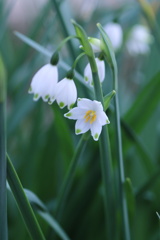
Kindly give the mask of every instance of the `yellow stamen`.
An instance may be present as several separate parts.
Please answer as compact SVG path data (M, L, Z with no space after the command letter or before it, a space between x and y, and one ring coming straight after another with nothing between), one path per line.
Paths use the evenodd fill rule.
M85 115L84 118L86 123L87 122L89 121L91 125L94 121L95 121L97 116L96 117L96 112L92 110L88 110Z

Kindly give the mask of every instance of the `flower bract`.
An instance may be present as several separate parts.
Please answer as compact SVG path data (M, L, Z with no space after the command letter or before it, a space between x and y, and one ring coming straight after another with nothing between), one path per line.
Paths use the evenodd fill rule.
M71 109L76 101L77 99L77 90L74 81L71 79L65 78L59 82L58 83L56 86L56 100L60 108L65 108L63 107L68 106L68 109Z
M149 45L152 41L152 37L147 27L146 27L142 25L135 25L131 31L129 38L126 44L128 52L133 56L135 56L139 54L147 54L149 51L150 50Z
M104 26L104 30L105 30L108 36L109 37L112 44L113 48L115 51L119 49L121 47L123 39L123 32L121 27L120 24L111 22L109 23L108 23Z
M40 68L34 76L31 83L29 91L29 93L33 93L34 94L34 98L33 98L36 102L40 97L44 100L43 101L47 102L52 96L52 103L55 93L56 86L58 79L58 71L57 66L49 64L47 64Z
M101 83L102 81L103 83L105 76L105 66L104 61L97 58L95 58L96 63L97 65L99 78ZM93 85L93 80L91 68L89 63L88 63L85 68L84 71L84 77L86 82L89 83L91 84L89 85Z
M82 134L88 131L89 129L91 132L91 134L94 140L96 141L98 140L102 130L102 126L110 123L108 118L103 109L101 102L94 100L93 101L85 98L81 98L83 99L78 99L78 102L77 107L74 108L64 115L66 117L70 119L77 120L75 126L75 132L78 136L78 134Z
M94 53L98 53L102 51L101 48L101 40L100 40L96 38L90 38L89 36L88 40L91 45L92 49Z

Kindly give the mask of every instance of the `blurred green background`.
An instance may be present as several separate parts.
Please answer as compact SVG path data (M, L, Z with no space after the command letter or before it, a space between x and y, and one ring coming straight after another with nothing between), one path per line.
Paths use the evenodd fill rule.
M16 37L13 31L19 31L38 43L52 53L61 40L70 34L74 34L74 30L70 20L72 18L82 25L89 36L98 37L97 21L103 26L108 22L115 21L119 23L123 30L123 45L116 54L119 74L119 95L122 129L125 176L131 180L132 189L127 190L129 214L132 240L160 240L160 223L156 212L160 212L160 124L159 120L160 112L160 40L154 40L150 46L150 51L145 55L131 56L128 52L126 46L127 37L132 27L137 24L148 24L138 1L75 1L57 1L61 14L61 18L55 8L53 1L6 1L0 0L0 50L7 74L7 150L10 155L24 188L31 190L42 200L50 212L54 215L57 197L78 141L79 137L74 135L74 121L70 121L62 116L68 109L60 110L55 102L51 107L40 99L37 103L32 100L33 96L28 94L28 91L32 77L39 68L49 61L48 57L38 52ZM73 185L67 200L61 221L61 225L71 238L75 240L90 239L95 240L105 239L105 230L103 196L98 144L90 138L87 143L87 147L81 154ZM26 240L30 239L15 202L12 194L8 191L8 223L10 240ZM115 178L117 177L117 166L115 142L114 110L112 104L107 113L110 120L109 131ZM80 52L76 39L71 45L66 45L61 52L60 59L65 63L71 66L76 55ZM106 95L112 88L112 77L108 66L106 66L106 80L103 85L103 90ZM160 32L160 4L158 0L150 2L150 6L154 12L158 26ZM45 221L37 214L38 219L47 239L50 239L50 229ZM89 96L86 88L77 81L79 97L85 97ZM121 225L117 212L117 239L123 239L121 235ZM87 62L83 60L79 63L77 70L83 77L83 70ZM59 80L65 77L66 70L59 66Z

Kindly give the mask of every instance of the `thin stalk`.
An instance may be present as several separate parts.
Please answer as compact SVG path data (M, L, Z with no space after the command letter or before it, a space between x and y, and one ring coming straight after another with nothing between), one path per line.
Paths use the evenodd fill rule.
M60 24L61 26L65 37L69 36L70 34L67 27L67 23L65 23L64 19L60 10L60 6L59 6L60 4L56 1L58 0L51 0L53 5L55 9L57 14L60 21ZM72 42L68 42L68 48L69 48L73 61L76 57L76 56Z
M0 102L0 239L6 240L8 239L7 220L7 202L6 183L6 159L5 155L6 149L6 142L5 123L5 104L4 102Z
M61 41L61 42L58 46L55 51L56 52L60 51L60 50L64 45L66 43L70 40L78 37L76 36L72 35L65 38L65 39Z
M56 209L55 216L57 220L60 220L61 217L66 203L66 200L69 194L73 180L73 178L75 174L75 170L76 170L79 158L79 156L85 148L87 143L86 139L86 135L82 135L76 148L70 164L69 169L65 177L62 187L60 191L60 194L58 199L58 203Z
M84 55L85 57L85 53L83 51L82 53L78 55L78 56L75 60L72 66L72 69L75 69L78 62Z
M87 134L83 134L79 141L79 142L74 152L74 154L71 160L71 161L68 172L67 173L64 180L62 187L61 187L59 196L57 201L58 201L56 208L55 215L56 220L57 220L60 222L64 208L65 208L66 201L70 191L75 173L77 166L79 158L79 156L85 148L87 143L87 138L88 140ZM50 229L48 239L53 239L54 237L54 233L52 229Z
M121 134L120 117L119 109L118 90L118 85L117 72L117 68L113 68L112 67L114 88L117 94L115 96L114 100L115 112L116 130L116 135L118 158L118 162L119 180L119 190L121 207L122 215L123 226L124 236L124 240L130 240L130 232L129 225L128 212L126 199L124 187L125 178L124 169L123 159L122 148L122 139Z
M115 226L115 206L113 188L113 178L111 157L110 150L110 144L108 130L107 126L104 126L101 134L99 143L101 156L101 168L102 176L104 187L104 197L105 213L106 221L107 239L115 239L115 233L116 235ZM104 103L102 91L98 74L98 72L94 57L88 57L91 66L94 85L95 96L96 100L100 101L104 107Z
M37 220L30 204L26 196L19 178L10 159L8 155L7 156L7 179L18 206L19 209L22 215L27 228L29 233L33 240L45 240L45 238L44 236Z
M7 240L8 238L7 218L7 201L6 182L6 136L5 121L5 107L6 89L5 76L5 72L2 60L0 59L0 239Z

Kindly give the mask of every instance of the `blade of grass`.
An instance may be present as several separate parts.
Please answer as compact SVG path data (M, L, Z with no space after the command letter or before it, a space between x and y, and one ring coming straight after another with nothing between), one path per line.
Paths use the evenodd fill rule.
M141 139L140 138L128 124L122 119L121 118L121 123L122 129L125 134L127 138L124 145L127 150L129 146L134 143L141 157L140 159L143 166L146 171L146 173L152 173L154 169L154 167L152 159L150 155L145 148L145 147Z
M64 13L63 15L60 8L60 4L58 4L57 0L52 0L53 7L54 7L58 16L59 22L60 20L60 25L62 28L64 35L64 37L68 37L70 34L71 36L71 34L67 26L67 21L65 21L64 17L65 17ZM74 47L71 41L70 41L67 43L71 54L69 55L71 56L73 61L76 59L76 55L74 49Z
M108 60L110 64L113 76L113 89L115 90L117 94L116 94L114 99L115 115L116 134L117 150L118 165L119 177L119 194L121 206L123 229L124 240L130 240L130 229L129 225L128 212L126 198L124 187L125 180L124 165L122 147L122 138L121 133L120 116L119 106L118 91L118 72L117 65L114 52L110 43L110 41L106 33L103 29L99 23L98 25L97 25L100 31L103 44L104 44L106 52L106 58L108 55Z
M51 228L62 238L60 239L66 240L70 240L70 239L59 225L57 222L49 213L38 210L39 211L37 211L40 216L51 226L49 227L53 227Z
M125 121L129 123L134 129L136 132L140 132L144 126L145 125L155 109L159 104L160 98L159 92L160 84L160 73L158 73L154 78L149 81L149 82L143 89L139 94L131 108L128 111L125 115L124 117ZM138 118L138 122L137 120Z
M83 134L79 141L75 150L74 153L73 157L72 157L70 165L61 188L59 194L57 202L57 204L55 212L55 217L60 223L62 216L62 214L66 204L69 192L71 188L73 180L77 166L79 158L79 156L84 150L87 144L88 136L88 134ZM53 231L49 231L49 239L53 238L54 236Z
M136 196L137 200L140 196L143 196L141 195L151 187L149 186L152 186L158 178L160 174L160 168L159 166L157 170L155 170L155 171L146 181L136 192Z
M61 216L62 216L63 210L65 206L67 197L68 197L68 193L69 193L75 172L79 158L79 156L84 150L86 146L88 137L87 138L85 133L80 139L75 150L70 164L69 169L66 175L58 198L58 203L56 208L56 212L55 213L56 219L60 220Z
M6 185L6 131L5 109L6 89L6 80L5 69L1 57L0 60L0 239L7 240L8 238L7 219L7 204Z
M57 234L62 240L70 240L70 239L64 231L59 224L50 214L44 204L34 193L29 190L26 189L24 190L28 199L35 210L48 224Z
M45 240L45 238L40 227L38 222L35 216L31 206L26 196L20 181L12 163L8 155L7 156L7 179L11 189L16 201L20 211L23 217L24 221L29 233L33 240Z

